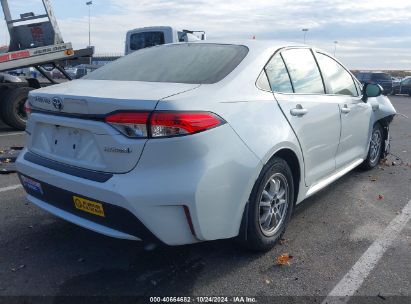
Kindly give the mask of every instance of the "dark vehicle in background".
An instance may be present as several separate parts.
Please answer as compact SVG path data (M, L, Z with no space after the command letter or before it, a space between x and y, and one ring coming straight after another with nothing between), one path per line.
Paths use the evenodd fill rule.
M393 87L393 95L400 94L409 94L407 95L411 96L411 77L407 77L407 78L402 79L402 81L398 84Z
M383 72L358 72L356 73L355 74L356 78L363 84L370 84L368 83L379 84L384 90L384 95L387 95L392 93L393 89L393 82L391 77L392 76L388 74Z

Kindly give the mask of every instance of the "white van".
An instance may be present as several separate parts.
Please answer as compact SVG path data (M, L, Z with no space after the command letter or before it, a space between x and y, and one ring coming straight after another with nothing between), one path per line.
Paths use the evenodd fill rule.
M178 30L168 26L156 26L152 27L147 27L139 28L128 31L126 35L125 54L126 55L143 48L159 45L171 43L184 42L190 42L202 40L205 40L205 31L200 31ZM196 32L199 36L195 35Z

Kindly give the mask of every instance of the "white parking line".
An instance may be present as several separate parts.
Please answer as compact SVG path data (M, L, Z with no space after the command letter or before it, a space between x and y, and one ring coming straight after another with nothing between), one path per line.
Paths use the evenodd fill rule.
M7 186L9 187L0 188L0 192L4 192L12 190L18 189L22 187L22 185L18 184L17 185Z
M12 132L14 133L0 134L0 137L11 136L17 135L21 135L25 133L26 132Z
M321 304L347 303L352 295L353 296L376 265L386 251L392 244L396 238L401 232L406 225L411 216L411 201L403 208L400 214L393 219L388 226L366 251L351 269L334 288Z

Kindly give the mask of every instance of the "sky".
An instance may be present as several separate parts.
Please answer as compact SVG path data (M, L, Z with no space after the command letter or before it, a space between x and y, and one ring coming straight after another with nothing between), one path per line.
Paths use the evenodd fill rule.
M239 38L250 39L254 36L259 40L274 39L303 43L303 28L308 28L306 43L334 54L336 48L336 57L352 69L392 69L411 70L411 0L290 0L101 0L93 0L91 11L91 39L97 53L122 53L124 49L125 35L128 30L145 26L168 25L181 29L205 30L209 39ZM51 0L65 42L72 42L75 48L82 48L88 46L88 8L85 3L89 0ZM28 12L43 13L41 0L9 0L12 16L17 17L19 13ZM9 40L5 23L0 32L0 46Z

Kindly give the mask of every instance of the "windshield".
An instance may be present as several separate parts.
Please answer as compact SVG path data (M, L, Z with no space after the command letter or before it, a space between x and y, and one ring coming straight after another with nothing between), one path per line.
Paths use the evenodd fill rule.
M185 44L165 45L140 50L111 63L91 73L83 79L102 80L136 81L155 82L165 82L195 84L210 84L215 83L221 80L234 70L246 56L248 52L248 48L244 46L235 45L184 43Z

